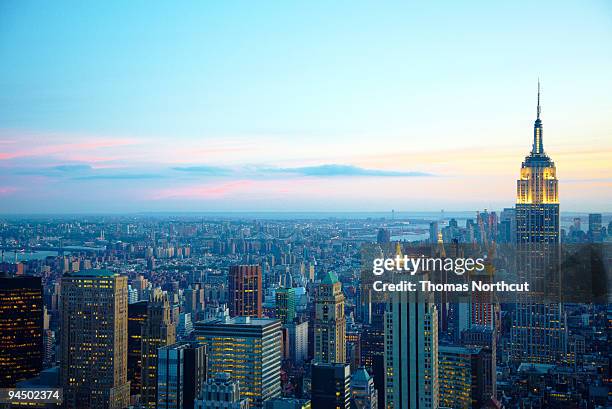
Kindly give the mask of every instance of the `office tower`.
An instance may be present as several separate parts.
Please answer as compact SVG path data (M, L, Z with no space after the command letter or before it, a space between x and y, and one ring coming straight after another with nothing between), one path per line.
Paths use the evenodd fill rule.
M232 380L230 374L221 372L210 378L202 385L202 389L198 397L195 401L195 409L249 409L249 403L248 399L241 397L240 386L236 380Z
M0 388L15 387L16 383L25 379L35 377L42 369L44 352L43 347L43 298L41 281L39 277L22 276L12 277L0 275Z
M361 331L350 330L352 331L346 331L346 342L345 346L346 354L346 362L350 364L351 373L355 371L361 367Z
M127 377L130 384L130 395L140 395L142 386L142 335L143 325L146 320L148 303L147 301L139 301L135 303L128 304L128 340L127 363Z
M489 397L483 397L483 375L484 365L480 348L471 348L452 346L439 346L438 352L439 372L439 403L441 407L455 408L460 409L480 408Z
M377 244L386 244L390 243L391 235L389 230L384 228L380 228L377 235Z
M429 227L429 243L433 244L438 242L438 222L432 221L434 222L430 222Z
M516 239L516 213L514 208L504 208L500 215L500 222L498 238L500 243L515 243Z
M438 409L438 314L431 295L418 292L394 292L390 297L385 316L385 402L388 409ZM427 280L425 274L422 279Z
M298 363L306 361L308 357L308 333L309 321L304 321L302 322L292 322L286 325L286 327L289 339L289 358L293 363Z
M603 239L602 234L602 213L590 213L588 216L589 231L588 232L589 242L602 242Z
M381 409L385 407L384 402L385 363L384 345L385 337L385 332L383 322L383 315L376 315L373 324L364 328L361 339L361 352L362 356L361 361L364 366L373 377L374 383L374 387L380 392L378 398L378 407Z
M169 345L174 344L176 340L176 334L175 325L171 319L171 312L170 305L167 294L161 291L161 289L155 289L151 294L147 306L147 316L142 328L142 360L141 377L142 381L141 396L141 403L146 407L151 408L155 408L158 400L157 395L157 372L158 348Z
M378 409L378 392L374 386L374 381L365 368L361 367L351 376L351 382L350 386L353 405L356 409Z
M191 313L180 313L179 317L179 321L177 327L177 339L182 340L188 339L193 331L193 323Z
M288 398L275 398L268 400L265 404L265 409L312 409L311 401L306 399Z
M350 409L350 369L348 364L340 363L314 363L312 366L312 378L311 401L313 408L325 408L346 409Z
M217 319L196 322L194 331L196 339L207 346L209 365L209 372L214 374L224 372L230 374L232 378L240 382L241 395L249 399L250 408L262 408L265 401L270 398L280 396L281 338L281 324L279 320L265 319L246 317L234 317L236 318Z
M69 409L89 408L94 409L121 409L129 404L130 385L127 379L128 312L127 293L127 278L107 270L84 270L74 273L68 273L63 276L61 285L62 297L62 326L61 343L62 355L60 371L60 382L63 388L64 398L64 406Z
M496 367L497 357L497 329L485 326L473 326L461 333L461 345L465 347L473 347L480 348L483 365L482 374L482 399L486 400L491 397L497 397L496 385L497 381Z
M204 310L204 302L205 298L204 289L199 283L194 283L187 288L184 292L184 300L185 298L184 307L184 312L189 313L195 318L199 317L200 312Z
M344 308L344 303L345 299L339 282L335 273L329 272L318 287L315 303L314 342L314 362L321 363L344 363L346 359L345 344L346 322Z
M157 409L193 409L195 399L201 394L202 384L207 380L207 362L206 347L196 342L181 342L161 347L158 350L157 369Z
M229 272L229 287L228 285L230 315L233 317L238 316L247 316L260 318L263 316L262 309L262 273L261 266L257 265L240 265L238 266L231 266Z
M531 152L522 163L520 178L517 182L516 222L517 226L517 273L520 279L531 281L533 291L518 300L511 329L511 338L510 353L513 360L523 362L544 363L555 362L566 353L567 343L567 329L565 312L562 303L553 301L546 304L539 304L533 300L540 295L544 298L541 288L545 286L549 289L556 287L559 292L561 284L556 276L559 270L558 247L560 233L559 214L558 184L555 165L544 151L543 144L543 130L540 115L540 93L538 84L537 118L534 125L534 138ZM548 273L552 268L552 274Z
M287 324L293 322L296 316L295 297L295 288L278 288L275 295L276 303L276 318L280 319L283 324Z

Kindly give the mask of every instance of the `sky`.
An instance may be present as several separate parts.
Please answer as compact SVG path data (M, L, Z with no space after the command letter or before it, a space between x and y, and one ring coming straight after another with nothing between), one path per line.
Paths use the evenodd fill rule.
M241 1L193 2L118 1L98 2L4 0L0 8L0 213L70 213L176 211L400 211L498 209L513 205L521 162L531 147L538 77L542 84L542 114L545 150L557 164L562 211L612 211L612 5L609 1L423 2L314 1L310 2Z

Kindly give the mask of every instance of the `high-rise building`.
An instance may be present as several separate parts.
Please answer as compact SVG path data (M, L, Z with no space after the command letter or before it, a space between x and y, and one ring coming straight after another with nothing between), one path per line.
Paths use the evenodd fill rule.
M349 364L339 363L314 363L312 366L312 379L311 402L313 408L323 408L346 409L350 409L350 379L351 381Z
M385 318L385 404L388 409L438 409L438 314L431 293L427 295L419 292L395 292L390 297Z
M361 367L352 374L350 388L351 386L351 395L354 409L378 409L378 392L374 386L374 381L365 368Z
M497 329L486 326L473 326L461 333L461 345L465 347L474 348L480 348L480 359L482 359L482 371L480 374L481 387L482 391L481 400L483 402L492 397L496 398L497 392L496 388L497 378L496 372L497 352Z
M276 303L276 317L284 324L292 323L296 316L295 295L295 288L278 288L275 295Z
M480 348L471 348L452 346L440 346L438 350L439 374L439 400L440 406L445 407L461 409L480 408L486 400L483 399L483 375L484 365Z
M141 393L142 383L142 335L143 325L146 320L148 301L139 301L137 302L128 304L128 329L127 376L130 383L130 395L138 395Z
M439 229L438 222L434 221L431 221L429 225L429 243L430 243L434 244L438 242L438 235Z
M241 396L239 382L232 380L230 374L221 372L209 379L202 385L202 389L198 397L195 401L195 409L249 409L249 400Z
M157 409L193 409L195 399L200 395L203 383L207 380L207 362L206 347L196 342L181 342L158 348L157 369Z
M377 244L386 244L390 243L391 235L389 230L384 228L380 228L377 234Z
M603 240L602 233L602 213L590 213L588 216L588 222L589 226L588 235L590 242L600 242Z
M293 322L286 325L289 341L289 358L293 363L298 363L306 361L308 357L308 333L309 321L304 321L302 322Z
M517 183L516 223L517 233L517 273L521 279L532 282L532 287L536 289L517 301L511 331L511 357L516 361L538 363L556 362L567 352L567 329L565 312L562 303L553 301L546 304L539 303L535 298L540 295L537 290L545 284L548 288L561 287L555 275L559 270L558 245L560 237L558 183L555 164L544 151L540 103L540 90L538 86L537 118L535 122L532 150L522 163L520 178Z
M25 379L35 377L42 369L44 352L43 347L43 298L41 281L40 277L20 276L12 277L0 276L0 387L15 387L16 383Z
M281 324L279 320L244 317L235 318L217 319L196 322L194 331L196 339L207 346L209 365L209 373L215 374L224 372L230 374L232 378L240 383L241 396L249 399L250 408L262 408L265 401L270 398L280 396L281 338Z
M128 322L127 277L105 270L81 270L80 272L68 273L63 276L61 285L62 297L62 318L60 382L63 388L63 396L64 406L69 409L89 408L94 409L121 409L129 404L130 386L127 376Z
M168 296L159 289L155 289L151 294L147 306L147 315L142 328L142 360L141 377L142 381L141 396L141 403L146 407L154 409L158 403L157 390L157 370L158 348L176 343L176 332L175 325L172 321L170 315L171 311Z
M522 163L520 178L517 182L517 201L516 205L517 243L559 243L559 210L558 181L556 177L556 168L554 163L544 151L543 144L543 130L541 118L539 83L538 85L538 95L537 118L534 124L534 133L532 150Z
M346 359L346 323L344 307L345 298L342 292L341 284L334 272L328 272L320 284L316 295L315 306L314 337L314 362L321 363L344 363Z
M262 270L260 265L239 265L237 266L231 266L229 272L229 283L228 287L230 315L233 317L238 316L247 316L260 318L263 316L262 301Z

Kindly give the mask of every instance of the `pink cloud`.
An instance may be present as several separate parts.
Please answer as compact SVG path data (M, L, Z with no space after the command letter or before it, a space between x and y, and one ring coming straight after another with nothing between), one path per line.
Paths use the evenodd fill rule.
M244 188L253 184L253 181L245 180L234 181L218 184L175 187L161 190L155 193L152 198L157 200L162 199L186 198L197 199L204 199L217 198L225 196L228 194Z
M13 187L1 187L0 185L0 196L6 195L14 193L17 189Z

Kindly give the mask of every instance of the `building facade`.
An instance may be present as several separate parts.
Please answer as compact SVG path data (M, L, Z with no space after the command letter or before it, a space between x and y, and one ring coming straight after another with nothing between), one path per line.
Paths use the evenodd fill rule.
M40 277L20 276L12 277L6 276L0 276L0 388L15 387L17 382L36 376L42 369L44 352L43 347L43 291Z
M262 301L262 270L260 265L239 265L237 266L231 266L229 272L229 282L228 289L230 314L232 317L239 316L247 316L260 318L263 316Z
M314 339L314 362L319 363L344 363L346 360L346 321L344 308L345 298L342 292L341 284L334 273L329 272L324 278L318 288L315 304Z
M127 376L127 322L128 305L127 298L127 277L105 270L84 270L66 274L62 277L61 289L62 295L62 330L61 341L62 357L60 371L60 383L64 392L64 406L69 409L122 409L129 404L130 386Z
M264 402L268 399L279 396L281 391L280 379L281 357L281 324L279 320L242 317L234 318L218 319L196 322L194 331L196 340L207 346L209 365L209 372L213 374L226 373L240 384L241 396L249 400L250 408L263 408Z

